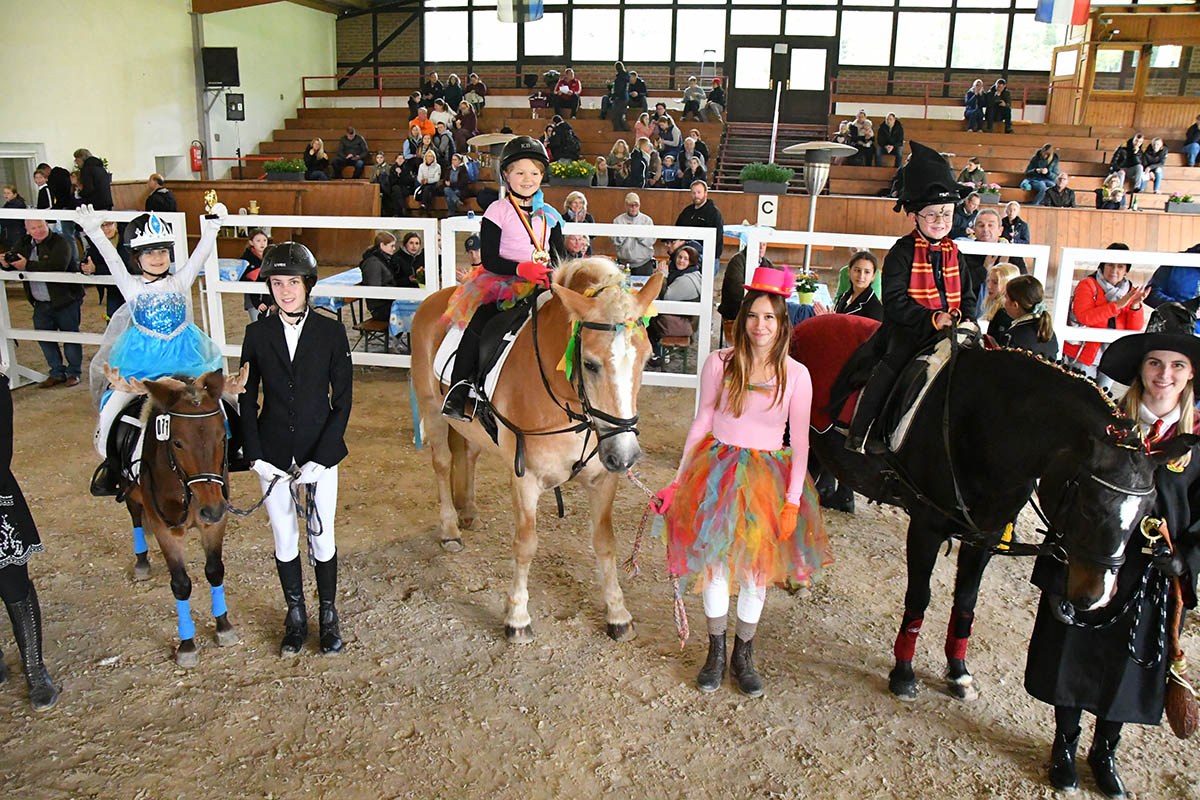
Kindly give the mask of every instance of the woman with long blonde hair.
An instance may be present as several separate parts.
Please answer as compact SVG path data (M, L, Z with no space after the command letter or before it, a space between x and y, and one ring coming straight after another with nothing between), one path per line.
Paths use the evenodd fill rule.
M1008 262L1001 262L992 266L988 271L978 307L984 309L978 318L994 322L998 313L1004 310L1005 289L1009 280L1018 276L1021 272L1016 266ZM1003 314L1001 319L1002 324L1012 321L1007 319L1007 314Z
M305 179L318 181L329 180L328 169L330 163L325 151L322 138L314 137L305 151L303 158L305 165Z
M770 583L808 586L832 560L814 487L806 472L812 387L807 368L789 357L790 328L786 299L793 287L789 270L757 267L734 324L732 347L711 353L702 370L699 409L686 440L684 455L673 482L657 494L667 546L668 571L679 581L679 598L688 582L702 595L709 637L708 657L696 680L700 691L715 692L723 681L726 664L726 634L731 584L740 583L736 635L729 668L740 691L753 698L764 691L752 661L752 643ZM785 426L790 426L790 449L783 447Z

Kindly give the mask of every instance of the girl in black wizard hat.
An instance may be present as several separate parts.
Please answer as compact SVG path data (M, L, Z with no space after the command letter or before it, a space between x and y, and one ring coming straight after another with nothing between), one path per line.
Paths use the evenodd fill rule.
M915 229L897 241L885 257L882 273L883 324L863 348L880 358L861 392L847 440L847 448L860 452L882 452L885 448L879 430L866 442L868 430L887 400L899 372L940 331L950 326L955 318L974 319L976 290L966 271L960 271L958 249L949 237L956 203L972 189L958 184L948 162L937 152L913 140L910 159L902 169L904 188L894 210L904 210Z

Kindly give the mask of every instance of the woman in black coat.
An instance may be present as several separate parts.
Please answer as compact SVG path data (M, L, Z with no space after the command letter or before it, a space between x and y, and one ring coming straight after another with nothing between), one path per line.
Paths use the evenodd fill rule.
M21 656L22 665L33 709L39 711L48 709L57 702L59 692L44 664L42 650L43 626L37 593L28 572L28 562L34 553L43 550L35 522L11 468L13 452L13 405L8 377L0 372L0 595L7 609ZM0 684L7 679L8 669L0 653Z
M904 130L902 125L893 113L888 113L885 120L876 133L876 144L878 151L878 164L884 166L885 157L891 156L895 168L901 167L904 139Z
M1153 476L1157 497L1153 516L1165 520L1176 550L1152 548L1135 519L1110 602L1095 611L1078 611L1073 624L1066 624L1055 611L1064 593L1066 566L1047 554L1038 557L1031 581L1043 591L1030 644L1024 683L1028 694L1055 707L1056 730L1049 769L1049 781L1060 790L1071 791L1078 785L1074 755L1081 735L1081 712L1085 710L1096 717L1095 732L1087 758L1100 792L1110 797L1125 797L1124 786L1116 770L1115 755L1123 723L1158 725L1164 712L1168 662L1161 639L1169 612L1165 589L1168 577L1180 576L1186 608L1196 606L1196 577L1200 562L1200 544L1189 528L1197 516L1196 494L1200 487L1200 447L1173 440L1180 431L1197 431L1197 417L1194 402L1194 365L1200 363L1200 339L1189 333L1153 332L1126 336L1108 346L1099 370L1117 382L1131 386L1121 402L1161 460Z
M398 249L398 242L395 235L386 231L380 231L375 234L373 246L364 252L359 266L362 274L361 285L376 287L390 287L396 285L391 267L391 259ZM391 299L381 298L366 298L365 304L372 321L389 321L392 303Z
M863 316L879 321L883 320L883 306L873 289L873 281L878 268L878 261L875 255L867 251L860 251L852 256L847 268L851 286L836 299L834 309L835 313Z

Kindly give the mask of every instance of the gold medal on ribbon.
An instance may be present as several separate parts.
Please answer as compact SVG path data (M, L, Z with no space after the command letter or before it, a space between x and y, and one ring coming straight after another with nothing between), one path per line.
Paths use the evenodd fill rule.
M552 257L546 247L546 241L549 225L543 212L542 216L543 228L540 242L534 233L529 215L521 208L514 197L510 193L509 198L530 239L532 250L530 260L549 265Z
M543 249L535 248L531 254L531 260L544 264L549 264L551 260L551 257L549 252Z

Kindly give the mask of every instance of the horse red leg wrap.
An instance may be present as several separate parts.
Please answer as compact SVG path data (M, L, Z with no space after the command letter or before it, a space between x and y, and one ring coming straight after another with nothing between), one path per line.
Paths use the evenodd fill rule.
M923 621L923 617L911 617L906 611L894 645L894 655L897 661L912 662L914 654L916 643Z
M961 612L956 609L952 613L949 621L945 646L945 653L948 660L964 660L966 653L973 625L974 612Z

